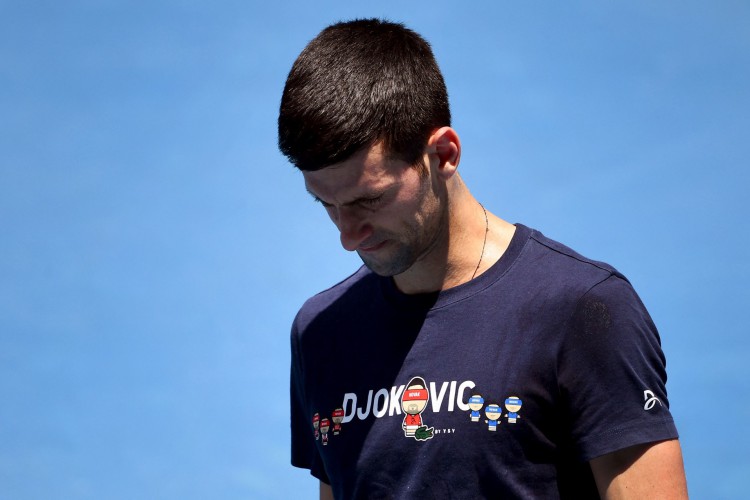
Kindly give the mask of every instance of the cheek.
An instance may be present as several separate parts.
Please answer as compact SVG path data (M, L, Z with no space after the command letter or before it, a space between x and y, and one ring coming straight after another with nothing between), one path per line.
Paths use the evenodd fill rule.
M433 207L437 199L435 188L429 178L421 178L414 171L410 180L403 185L399 192L395 202L402 205L405 209L409 208L412 213L418 213Z
M383 226L390 227L405 226L413 230L419 228L429 225L431 220L435 219L438 212L438 205L433 197L428 196L423 198L418 197L397 199L384 210L378 214L377 219Z

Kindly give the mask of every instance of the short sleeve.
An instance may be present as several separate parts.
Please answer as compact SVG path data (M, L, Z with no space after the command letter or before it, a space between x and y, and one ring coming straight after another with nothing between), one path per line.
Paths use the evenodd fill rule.
M290 406L291 424L291 464L296 467L310 469L312 475L324 482L330 484L316 447L312 422L312 416L309 410L309 406L306 401L303 364L298 342L298 334L296 324L292 327L291 342Z
M559 354L558 375L560 396L567 416L572 444L581 460L587 461L602 455L635 445L676 438L677 432L670 413L666 389L666 363L657 330L643 304L628 281L618 275L612 275L593 287L579 300L567 326L565 337Z

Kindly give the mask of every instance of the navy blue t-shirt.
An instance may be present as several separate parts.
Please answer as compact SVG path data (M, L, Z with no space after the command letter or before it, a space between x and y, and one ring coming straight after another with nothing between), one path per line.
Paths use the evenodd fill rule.
M479 277L459 286L434 294L407 295L399 292L390 278L379 277L364 267L342 282L308 300L297 315L292 330L291 410L292 465L310 469L314 476L331 485L336 498L514 498L597 497L588 460L633 445L678 437L667 401L665 362L656 328L630 283L611 266L587 259L519 223L508 249L499 261Z

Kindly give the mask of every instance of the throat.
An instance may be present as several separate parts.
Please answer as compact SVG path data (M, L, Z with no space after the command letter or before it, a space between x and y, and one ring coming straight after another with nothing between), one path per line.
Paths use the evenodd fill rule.
M393 277L398 290L408 294L429 293L453 288L472 280L481 274L492 265L490 251L490 216L482 204L474 200L474 209L465 210L462 218L465 223L442 224L436 237L412 266L404 272Z

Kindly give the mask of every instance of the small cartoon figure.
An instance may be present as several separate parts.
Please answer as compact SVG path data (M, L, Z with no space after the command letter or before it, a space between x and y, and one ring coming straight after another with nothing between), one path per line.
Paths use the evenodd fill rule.
M422 441L433 438L433 428L429 428L423 424L421 414L426 407L429 399L429 394L426 386L426 382L420 377L414 377L409 382L403 393L401 402L402 410L405 414L404 420L402 426L406 437L412 437L417 440Z
M330 422L328 418L323 418L320 422L320 431L322 436L321 439L323 445L327 445L329 440L328 435L329 428L330 426Z
M521 408L522 404L522 400L515 396L511 396L505 400L505 408L509 411L506 415L509 423L516 423L519 417L518 412Z
M475 394L470 397L468 401L468 405L471 410L470 417L472 422L478 422L480 418L480 410L483 408L484 400L480 394Z
M333 434L338 435L341 430L341 422L343 421L345 414L344 410L342 408L338 408L333 411L331 420L334 422L333 429Z
M489 420L484 421L488 423L488 430L493 432L497 430L498 422L502 415L502 410L499 405L495 404L489 404L485 409L485 413L488 419Z
M314 434L315 440L319 440L319 426L320 418L319 413L315 413L312 419L312 423L314 430Z

